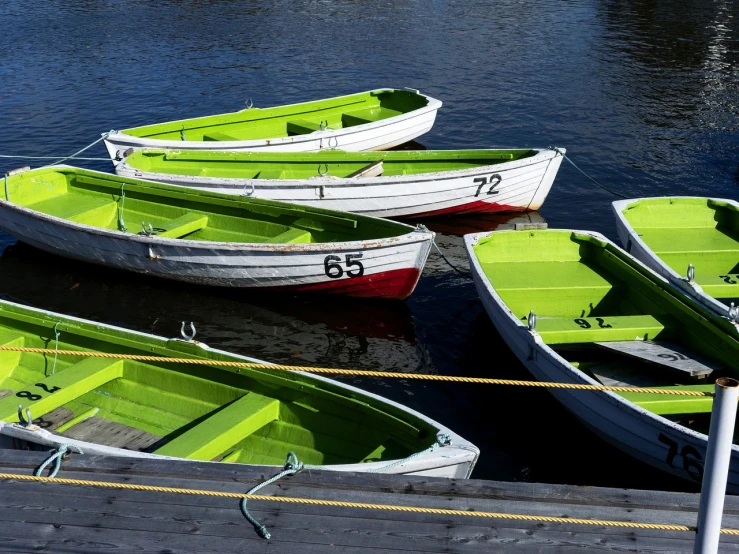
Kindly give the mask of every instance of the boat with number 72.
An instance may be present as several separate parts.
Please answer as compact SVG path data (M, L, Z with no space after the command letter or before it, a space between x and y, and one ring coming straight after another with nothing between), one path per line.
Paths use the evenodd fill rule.
M228 194L250 196L381 217L414 217L477 213L520 212L539 209L547 197L564 155L565 149L504 149L368 152L328 151L296 154L290 153L234 152L143 149L129 154L115 169L119 175Z
M425 228L359 215L270 201L202 192L71 167L59 166L11 173L6 179L4 198L0 199L0 229L24 242L51 253L78 260L184 282L214 286L341 294L360 297L405 298L414 290L435 236Z

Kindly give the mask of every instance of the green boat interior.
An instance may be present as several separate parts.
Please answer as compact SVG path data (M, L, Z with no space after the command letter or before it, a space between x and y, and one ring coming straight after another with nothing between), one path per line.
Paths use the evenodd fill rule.
M344 178L353 177L369 168L380 164L379 173L384 176L396 176L422 174L479 168L534 157L538 151L529 149L495 150L458 150L392 151L352 153L338 150L304 153L240 152L183 150L142 149L134 152L124 160L128 166L146 172L216 178L267 179L308 179L321 176Z
M205 241L276 244L295 243L314 243L385 238L407 234L412 229L404 224L341 212L299 206L272 201L209 193L119 177L105 173L67 167L57 167L30 171L8 177L5 187L5 198L18 205L52 216L103 229L121 231L125 226L129 233L147 234L152 232L162 238Z
M686 275L689 264L695 267L695 280L708 295L723 301L728 305L739 296L739 212L733 204L723 201L704 198L657 198L639 200L629 205L623 213L626 219L652 251L679 275Z
M270 139L309 134L325 128L340 129L371 123L412 112L428 105L427 98L413 91L383 89L339 97L266 109L253 108L231 113L175 121L126 129L123 133L141 138L184 141L229 141Z
M717 318L678 291L672 289L613 245L586 234L569 231L546 230L535 231L498 232L480 240L474 250L486 276L501 298L519 319L527 325L531 311L536 316L535 329L544 341L577 368L606 385L671 388L678 390L713 391L713 383L718 376L739 376L739 342L736 331L728 321ZM620 395L648 410L674 420L702 425L711 412L711 397L687 397L625 392Z
M402 458L433 445L438 429L402 410L328 382L319 381L300 374L252 369L137 361L79 356L2 351L0 355L0 418L7 422L19 422L18 407L29 409L34 423L51 432L65 437L113 447L192 459L282 465L289 450L295 452L302 461L312 464L364 463ZM36 312L4 302L0 307L0 345L56 349L55 332L59 333L57 349L212 360L234 360L230 356L202 349L197 343L157 338Z

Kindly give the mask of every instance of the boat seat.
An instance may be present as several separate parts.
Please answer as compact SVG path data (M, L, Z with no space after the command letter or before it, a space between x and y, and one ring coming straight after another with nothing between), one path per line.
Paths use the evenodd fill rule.
M633 316L612 316L573 318L551 317L537 317L535 329L547 345L558 344L638 340L653 340L664 329L664 325L651 315L635 315Z
M654 394L634 392L629 392L625 393L617 393L622 397L655 414L660 415L696 414L701 413L711 414L713 398L709 396L702 397L658 395ZM713 392L715 387L712 383L707 385L694 385L660 386L661 389L694 390L705 392Z
M257 179L279 179L283 178L285 172L282 170L268 170L264 171L260 171L255 177Z
M291 228L291 229L269 239L264 242L269 243L310 243L312 239L312 236L310 232L306 230L297 228Z
M707 294L716 298L735 298L739 297L739 273L724 273L720 275L696 275L696 281L703 289ZM737 259L739 259L739 253L737 253Z
M161 455L207 460L211 460L234 446L248 436L264 426L278 419L281 401L254 393L248 393L224 407L219 408L208 417L187 430L158 449L153 453Z
M320 124L304 120L292 120L287 122L286 127L288 135L296 135L309 134L320 130Z
M188 213L173 220L168 223L162 225L163 232L158 232L157 236L165 238L179 238L207 227L208 220L208 216L198 213Z
M350 112L342 114L342 123L343 127L348 127L371 123L377 119L372 117L370 110L362 110L360 111Z
M83 360L73 364L36 383L26 385L24 389L12 396L6 397L0 400L0 420L14 420L17 416L18 403L22 403L24 408L31 408L32 414L41 415L47 413L113 380L122 377L124 361L100 358L84 358Z
M117 203L109 197L90 196L72 193L27 205L28 208L57 217L78 223L99 226L105 226L116 216Z
M230 135L220 132L213 131L209 131L203 135L203 141L235 141L239 140L239 139Z

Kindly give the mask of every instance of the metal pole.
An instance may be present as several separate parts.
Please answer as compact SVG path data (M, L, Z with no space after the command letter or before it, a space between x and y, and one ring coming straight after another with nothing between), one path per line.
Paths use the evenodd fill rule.
M699 507L697 529L694 547L694 554L713 554L718 552L721 523L729 468L739 393L739 381L729 378L719 378L715 384L715 397L713 403Z

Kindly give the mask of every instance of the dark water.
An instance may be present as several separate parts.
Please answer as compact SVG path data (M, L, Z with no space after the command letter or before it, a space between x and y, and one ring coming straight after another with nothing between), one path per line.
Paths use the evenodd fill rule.
M684 194L737 198L739 190L739 12L734 1L578 0L556 2L411 0L226 2L165 0L33 2L5 1L0 7L0 154L67 155L88 144L110 129L241 109L248 97L261 107L345 94L384 86L415 87L445 102L433 130L419 140L428 148L564 146L577 164L609 188L632 196ZM530 378L501 341L482 309L470 279L456 274L433 254L415 293L405 304L262 295L192 287L66 262L0 236L5 249L0 257L0 294L7 299L167 336L177 335L180 320L195 320L201 339L212 345L272 361L460 375ZM687 489L690 485L670 479L626 457L591 436L544 392L519 389L364 380L355 384L400 401L450 426L483 449L475 477L598 485ZM541 214L551 227L594 229L616 239L609 195L564 164ZM499 217L428 220L447 256L458 266L467 266L458 234L495 228ZM90 160L79 165L110 172L109 163ZM24 161L0 159L2 171L23 165ZM99 144L86 153L96 158L105 155Z

